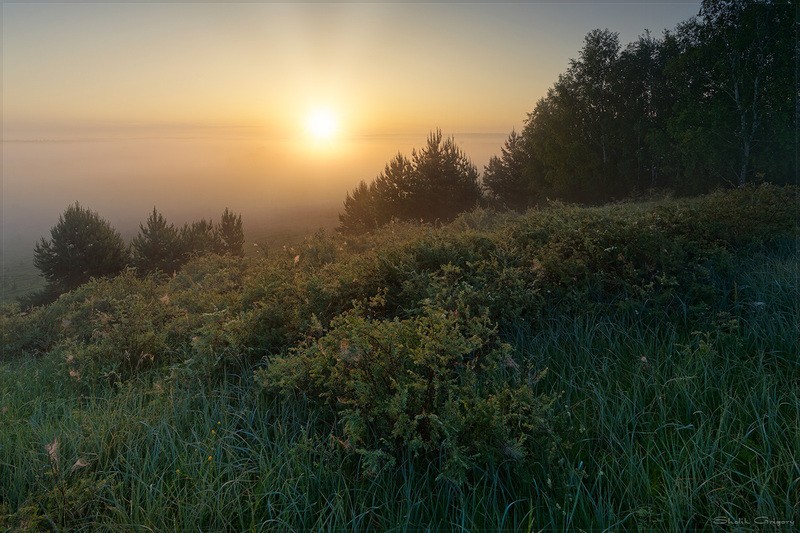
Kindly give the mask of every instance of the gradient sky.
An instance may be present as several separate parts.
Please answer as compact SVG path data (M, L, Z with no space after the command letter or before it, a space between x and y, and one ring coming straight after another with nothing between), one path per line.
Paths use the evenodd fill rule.
M67 204L77 199L118 224L144 219L154 203L173 219L220 212L226 205L247 215L267 206L284 206L293 202L340 205L346 191L362 180L371 180L395 153L421 146L430 130L439 127L458 142L481 169L513 127L519 130L525 117L579 51L585 34L596 27L618 31L623 45L649 29L656 35L699 12L699 2L441 4L100 3L62 4L3 3L3 234L8 235L11 226L49 228ZM327 106L340 117L339 136L323 147L305 132L305 116L315 106Z

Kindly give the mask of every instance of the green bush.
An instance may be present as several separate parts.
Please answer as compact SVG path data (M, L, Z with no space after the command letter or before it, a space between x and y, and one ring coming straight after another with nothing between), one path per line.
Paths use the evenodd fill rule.
M383 463L397 459L407 452L437 461L445 478L461 483L471 471L487 464L524 461L539 456L551 438L553 397L536 394L533 371L515 360L509 346L500 342L495 329L484 316L471 316L463 310L444 310L427 302L422 313L412 319L376 320L370 318L371 310L386 303L381 295L372 299L368 308L359 306L333 320L330 329L320 339L311 339L285 357L272 360L268 369L257 372L259 381L272 393L300 392L331 407L337 415L335 423L344 446L363 457L368 468L374 471Z
M62 355L72 377L90 381L99 380L113 382L126 380L146 369L165 365L177 359L182 340L186 335L183 323L178 319L182 313L170 300L169 296L154 277L139 279L130 269L124 274L109 280L95 280L62 298L70 303L62 319L62 330L56 350Z

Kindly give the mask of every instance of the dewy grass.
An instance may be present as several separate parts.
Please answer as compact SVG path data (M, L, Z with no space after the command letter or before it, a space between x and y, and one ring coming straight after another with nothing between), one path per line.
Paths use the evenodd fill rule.
M786 283L786 263L777 260L771 268L752 268L748 281L756 292L771 303L743 324L724 324L735 332L719 330L678 334L668 326L663 334L620 321L616 324L586 318L565 322L561 330L529 336L528 351L550 365L553 386L569 391L565 398L574 403L571 410L587 439L576 441L573 461L582 461L593 489L577 507L587 506L583 516L601 526L648 525L680 529L707 526L699 517L711 517L731 521L749 516L797 518L798 468L797 464L799 403L796 335L794 310L798 297L796 284ZM592 333L582 320L595 325ZM789 350L775 350L776 344Z
M604 296L601 305L576 306L542 298L549 307L535 312L499 308L475 286L484 269L495 268L499 274L557 267L514 263L524 244L541 237L541 227L511 219L496 225L487 214L474 214L458 223L475 233L452 240L428 227L421 233L436 250L425 252L420 244L405 256L401 237L383 264L359 257L344 267L337 263L285 277L295 284L311 283L318 299L305 304L283 285L242 287L249 273L229 270L231 261L209 259L173 283L202 284L201 267L212 264L218 290L172 291L171 300L200 309L196 316L164 313L184 320L166 334L165 365L140 369L124 380L69 377L69 356L81 347L80 336L61 346L55 339L65 312L84 335L141 331L128 325L139 318L120 304L124 286L101 285L112 295L103 313L122 308L130 322L109 330L102 315L87 326L80 322L89 291L59 301L42 316L58 325L52 332L35 331L38 356L8 357L0 366L0 527L14 531L43 530L269 531L566 530L729 530L758 520L771 530L791 531L800 523L800 369L797 338L800 297L796 248L790 241L733 253L704 279L714 287L695 309L673 298L658 302L672 312ZM416 316L411 308L395 315L378 300L426 295L426 282L463 314L485 301L504 321L497 323L498 342L508 343L513 359L500 359L501 371L525 381L537 395L553 396L550 448L520 461L511 446L501 461L475 461L460 483L442 474L447 457L401 445L396 455L368 463L343 432L336 402L323 402L299 388L272 395L254 379L253 367L267 368L292 352L285 346L258 363L237 355L243 338L279 343L281 338L252 334L251 328L268 328L273 317L303 322L306 341L317 346L331 321L303 316L290 305L307 305L319 312L344 306L337 295L358 298L359 284L353 278L390 289L365 305L365 317L387 324ZM158 306L165 286L139 286L135 305ZM269 313L251 319L252 307L233 312L240 290ZM579 275L578 263L546 273ZM351 344L335 344L349 357L363 357ZM423 271L419 265L449 260L443 268ZM543 292L557 288L545 277L537 279ZM475 267L481 256L472 246L494 256ZM110 347L126 347L121 337L106 341ZM45 448L58 440L57 461ZM180 341L185 328L200 340ZM521 240L490 244L497 235ZM614 256L613 269L630 268ZM16 328L30 317L12 317ZM419 230L403 228L412 241Z

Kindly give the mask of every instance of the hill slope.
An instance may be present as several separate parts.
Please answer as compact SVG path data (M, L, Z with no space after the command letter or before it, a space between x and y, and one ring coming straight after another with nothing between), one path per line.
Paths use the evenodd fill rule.
M0 373L4 427L0 434L0 524L19 529L51 528L146 527L161 530L430 528L434 529L701 528L762 515L785 526L798 523L796 450L800 448L798 378L797 189L764 187L716 193L707 197L588 209L558 205L516 216L474 211L443 227L396 225L358 240L322 233L268 258L199 258L171 279L137 278L131 272L110 280L96 280L27 315L10 306L2 311L3 361Z

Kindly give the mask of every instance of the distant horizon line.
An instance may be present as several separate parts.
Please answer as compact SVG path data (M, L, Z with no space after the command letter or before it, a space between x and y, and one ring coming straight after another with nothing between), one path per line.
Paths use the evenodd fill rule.
M99 142L139 141L158 140L239 140L258 138L264 141L277 141L284 142L295 141L296 138L288 136L264 135L228 136L196 135L186 136L172 135L131 136L115 135L99 137L54 137L50 138L28 137L16 137L0 139L3 144L25 143L29 144ZM422 135L426 136L435 131L435 127L426 133L399 132L395 133L365 133L341 136L341 141L373 140L388 139L401 139L416 138ZM443 131L444 136L475 138L486 138L507 137L510 132L491 131L487 132L473 131L461 131L447 132Z

